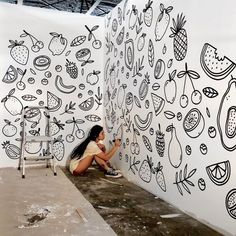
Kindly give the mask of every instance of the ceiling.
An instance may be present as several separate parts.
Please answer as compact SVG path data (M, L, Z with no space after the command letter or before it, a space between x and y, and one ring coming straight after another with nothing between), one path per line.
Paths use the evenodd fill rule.
M114 7L122 1L123 0L0 0L0 2L7 2L11 3L20 4L36 7L44 8L48 8L61 11L74 12L99 16L103 16L110 12Z

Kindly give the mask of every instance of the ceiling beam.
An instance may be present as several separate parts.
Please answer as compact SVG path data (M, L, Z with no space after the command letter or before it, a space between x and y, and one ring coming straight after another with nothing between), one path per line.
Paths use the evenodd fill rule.
M86 13L86 15L90 15L100 3L102 0L97 0Z

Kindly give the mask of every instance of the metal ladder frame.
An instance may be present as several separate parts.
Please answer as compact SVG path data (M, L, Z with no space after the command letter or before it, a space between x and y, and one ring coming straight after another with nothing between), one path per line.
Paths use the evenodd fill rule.
M23 108L22 117L23 124L22 129L21 150L21 155L19 159L18 170L20 170L22 165L22 178L25 178L25 171L26 161L42 161L46 160L46 167L48 168L50 164L50 159L51 161L52 159L54 176L58 175L57 174L56 169L56 164L55 157L53 151L53 138L51 137L50 126L50 115L48 107L34 106L27 106ZM47 132L45 136L27 136L26 133L26 113L27 109L43 109L46 113L45 117L47 121ZM26 156L25 153L25 146L27 142L46 142L47 144L47 156ZM51 150L49 150L50 148L49 142L51 145Z

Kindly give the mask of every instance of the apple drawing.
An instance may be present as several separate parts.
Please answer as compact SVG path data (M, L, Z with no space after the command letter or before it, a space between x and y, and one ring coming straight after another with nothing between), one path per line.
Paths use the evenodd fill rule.
M164 86L164 90L165 98L168 103L173 104L175 100L177 91L177 87L176 83L174 79L176 72L176 70L175 70L170 74L169 75L169 79L165 82Z

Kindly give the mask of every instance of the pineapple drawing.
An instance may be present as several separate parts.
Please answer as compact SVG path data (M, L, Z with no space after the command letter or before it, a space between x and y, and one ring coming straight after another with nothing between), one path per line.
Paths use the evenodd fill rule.
M157 152L160 157L163 157L164 155L165 145L164 134L165 133L161 132L161 129L160 124L158 124L159 128L160 129L156 131L156 146Z
M66 60L67 62L65 66L66 66L66 71L72 79L76 79L78 76L78 69L75 63L70 61L67 59Z
M173 27L171 27L172 34L168 37L173 38L174 38L173 45L174 51L174 55L177 61L180 61L184 59L187 53L187 34L185 29L183 28L186 22L185 17L181 12L181 15L178 14L177 17L176 22L173 18Z

